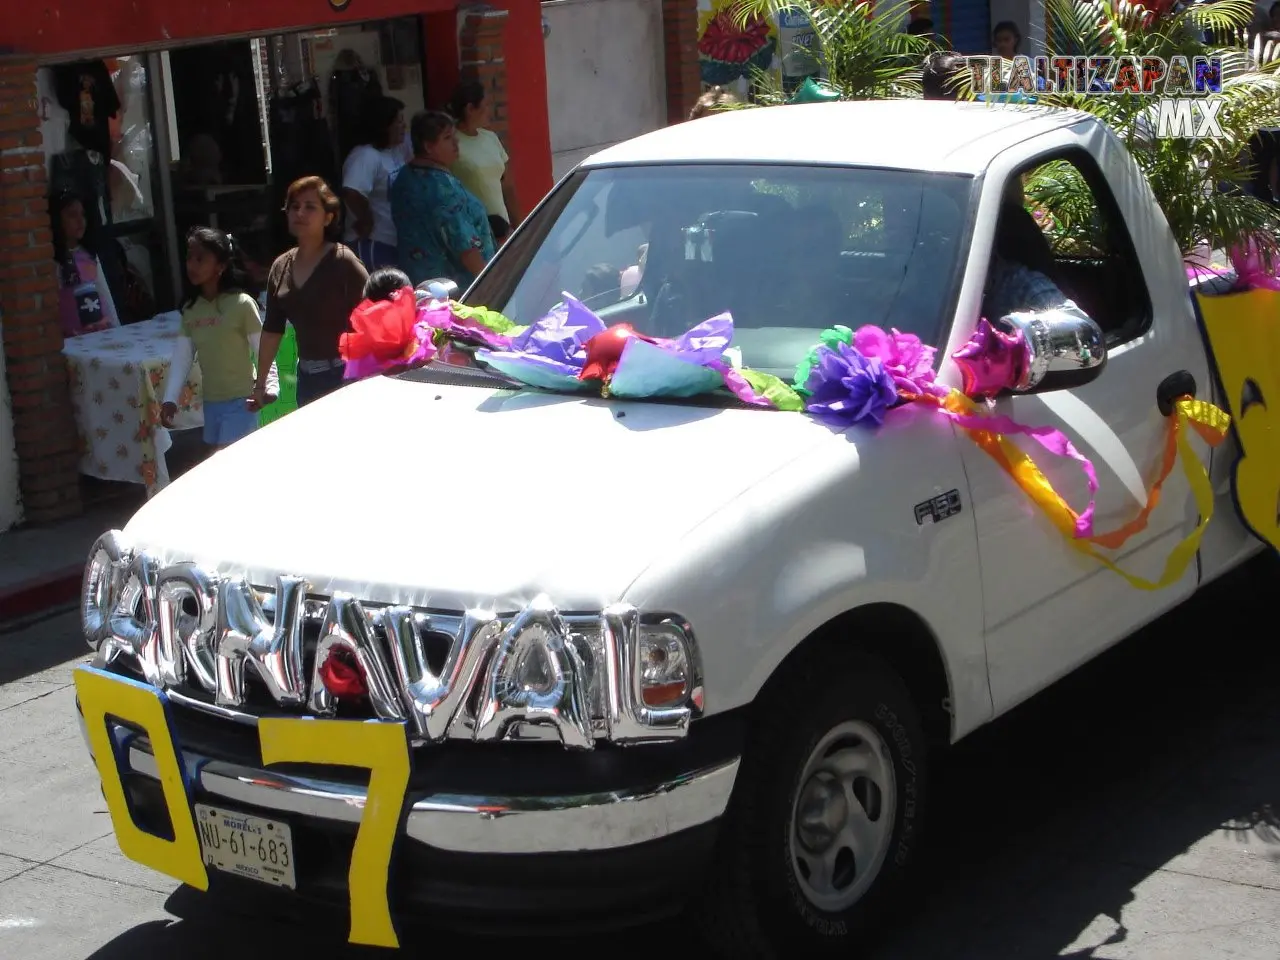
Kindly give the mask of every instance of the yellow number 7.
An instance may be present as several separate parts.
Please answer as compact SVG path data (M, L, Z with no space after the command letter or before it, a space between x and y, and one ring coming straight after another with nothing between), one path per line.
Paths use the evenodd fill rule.
M391 857L405 803L411 764L406 728L400 722L265 718L257 722L264 765L287 762L360 767L371 771L365 807L353 849L349 872L350 943L397 948L399 943L391 917L387 891Z

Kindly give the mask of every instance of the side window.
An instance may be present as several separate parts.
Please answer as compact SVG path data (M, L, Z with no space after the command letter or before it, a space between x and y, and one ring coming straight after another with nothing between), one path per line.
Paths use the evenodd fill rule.
M1152 307L1134 245L1107 182L1091 156L1081 151L1073 151L1037 161L1021 172L1022 206L1034 221L1045 246L1044 266L1036 266L1064 293L1099 324L1112 347L1145 333L1152 319Z

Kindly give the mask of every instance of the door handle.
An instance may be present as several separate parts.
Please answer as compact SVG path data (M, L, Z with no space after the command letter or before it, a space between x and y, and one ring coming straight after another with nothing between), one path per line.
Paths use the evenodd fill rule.
M1157 389L1157 405L1162 415L1168 417L1173 414L1176 402L1183 397L1194 397L1197 392L1197 385L1194 377L1189 371L1181 370L1166 377L1159 385Z

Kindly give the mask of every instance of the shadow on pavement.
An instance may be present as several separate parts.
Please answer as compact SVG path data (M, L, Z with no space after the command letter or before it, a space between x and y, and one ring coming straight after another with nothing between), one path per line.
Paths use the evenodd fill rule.
M91 654L80 627L78 610L72 607L53 611L40 617L16 621L0 630L0 685L22 680L76 659L87 660ZM28 630L37 624L42 627L41 636L48 641L40 644L17 643L6 645L7 634Z
M931 829L934 853L922 876L915 916L887 935L874 955L882 960L979 960L1093 956L1107 944L1124 944L1131 936L1125 913L1135 902L1135 887L1161 877L1211 888L1219 880L1240 885L1193 891L1163 905L1165 934L1214 925L1216 903L1233 904L1253 893L1280 900L1280 652L1269 602L1280 575L1280 564L1268 554L1205 590L1199 598L963 742L939 762ZM171 955L193 960L234 955L241 960L278 960L282 951L343 960L387 955L344 945L346 913L321 925L222 915L198 892L179 890L165 906L182 921L140 925L91 955L93 960ZM420 930L405 930L405 945L420 951L479 944ZM660 941L635 931L636 943L671 942L676 931L667 926ZM580 950L606 941L594 938L556 944ZM1249 868L1272 871L1251 885ZM1184 854L1201 860L1168 866Z

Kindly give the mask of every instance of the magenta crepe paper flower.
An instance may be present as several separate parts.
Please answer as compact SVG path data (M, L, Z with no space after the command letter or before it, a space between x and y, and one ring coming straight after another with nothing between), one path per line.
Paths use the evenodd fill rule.
M510 347L512 338L489 329L474 319L455 313L449 301L433 301L421 305L419 311L419 321L447 336L476 341L489 349L501 350Z
M854 332L853 345L865 357L879 359L899 390L907 393L945 395L946 388L935 383L936 373L933 366L936 348L924 345L916 335L900 333L895 327L888 333L876 326L866 325Z
M963 347L952 354L952 358L959 368L963 379L963 392L970 397L992 397L1020 382L1030 360L1028 345L1021 330L1009 334L994 327L986 318L980 318L977 328L971 338Z
M1257 240L1251 237L1246 242L1230 249L1229 258L1241 284L1247 288L1270 290L1280 292L1280 263L1275 263L1276 271L1268 270L1264 265L1263 255Z
M818 362L811 371L805 386L809 394L805 409L817 418L833 426L845 428L866 420L882 425L887 410L897 401L897 388L894 378L879 357L867 357L854 347L841 342L833 348L824 346L818 350Z

